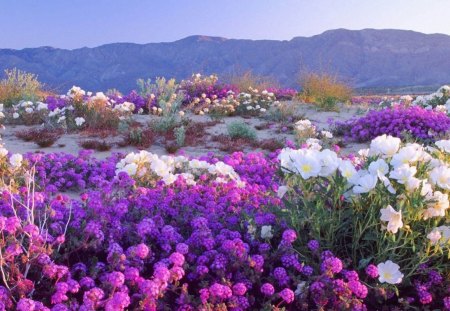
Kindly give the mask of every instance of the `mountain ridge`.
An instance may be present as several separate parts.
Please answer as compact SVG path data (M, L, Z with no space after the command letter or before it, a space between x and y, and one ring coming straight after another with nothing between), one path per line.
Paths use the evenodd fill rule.
M134 88L136 78L153 78L157 76L174 77L178 79L189 77L192 73L201 72L207 74L216 73L220 76L229 76L237 71L241 72L249 70L258 75L271 76L280 82L282 86L291 87L298 86L298 78L301 72L323 70L336 73L355 87L399 87L417 85L437 85L450 82L450 36L443 34L424 34L416 31L388 29L381 30L373 29L354 30L334 29L309 37L295 37L290 40L264 40L232 39L211 36L195 35L171 42L165 42L141 44L124 42L104 44L93 48L84 47L70 50L45 46L36 48L14 49L0 49L0 70L14 67L38 74L40 80L52 87L69 88L74 84L90 90L103 90L114 88L126 92Z

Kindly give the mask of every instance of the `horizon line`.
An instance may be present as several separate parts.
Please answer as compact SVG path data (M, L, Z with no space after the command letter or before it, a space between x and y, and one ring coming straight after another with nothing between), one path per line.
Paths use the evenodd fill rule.
M280 42L285 41L289 42L297 38L310 38L322 35L328 32L337 31L341 30L342 31L357 32L370 30L381 31L398 31L411 32L426 35L437 35L450 36L450 34L435 32L431 33L427 33L419 31L408 29L384 28L365 28L359 29L337 28L336 28L323 31L320 33L308 36L295 36L290 39L260 39L238 38L229 38L220 36L195 34L189 35L175 40L169 41L160 41L141 43L132 42L124 41L118 41L106 43L101 44L93 46L85 46L74 48L64 48L47 45L37 46L33 47L15 48L6 48L0 47L0 50L8 50L21 51L31 49L48 48L58 50L64 50L73 51L83 49L93 49L115 44L123 44L142 45L155 44L168 43L172 43L184 40L189 38L193 38L197 37L199 38L203 37L211 39L222 39L223 41L234 40L257 41L278 41Z

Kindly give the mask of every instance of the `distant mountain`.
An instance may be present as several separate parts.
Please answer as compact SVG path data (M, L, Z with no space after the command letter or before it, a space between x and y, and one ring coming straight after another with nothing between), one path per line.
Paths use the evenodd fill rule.
M49 47L29 48L20 50L0 49L0 70L16 67L39 75L39 79L52 87L65 91L73 85L78 85L89 90L105 90L113 87L125 92L135 87L137 78L153 78L157 76L174 77L180 80L198 72L207 74L216 73L220 76L228 76L233 73L251 70L255 74L274 77L282 86L297 87L299 74L304 71L324 70L337 73L358 88L366 88L435 85L450 83L450 36L439 34L424 34L412 31L394 30L378 30L368 29L356 31L339 29L327 31L313 37L296 37L289 41L263 40L240 40L203 36L191 36L174 42L142 44L120 43L109 44L93 48L84 48L68 50Z

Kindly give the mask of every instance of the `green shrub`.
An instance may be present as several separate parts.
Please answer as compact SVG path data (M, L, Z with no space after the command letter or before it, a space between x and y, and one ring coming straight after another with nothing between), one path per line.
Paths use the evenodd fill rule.
M247 139L253 141L255 141L257 137L256 131L253 128L249 127L246 123L236 121L231 123L227 126L228 134L232 139L242 138Z
M174 129L174 134L176 141L177 146L180 147L184 146L185 144L186 135L186 131L184 127L185 126L181 126Z

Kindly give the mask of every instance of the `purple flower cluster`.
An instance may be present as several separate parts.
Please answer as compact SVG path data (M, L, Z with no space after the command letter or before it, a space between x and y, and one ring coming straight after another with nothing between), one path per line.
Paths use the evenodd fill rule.
M165 308L176 310L256 310L283 307L289 310L327 309L334 310L363 310L380 307L365 283L377 286L378 269L373 265L368 265L364 281L345 258L339 258L329 251L321 252L319 243L315 239L303 244L303 233L290 228L287 221L275 214L284 204L276 195L280 182L277 172L276 154L265 155L258 153L245 154L238 152L219 159L213 153L200 158L212 163L221 160L232 166L246 184L242 189L235 182L221 183L201 178L196 185L189 185L181 178L169 186L159 183L152 187L137 187L132 179L125 173L115 176L114 170L119 154L103 160L92 159L87 152L76 156L61 154L27 154L27 163L36 167L37 191L33 195L36 224L26 221L29 211L24 207L13 210L11 196L6 192L0 196L0 226L2 255L9 274L10 287L0 284L0 310L158 310ZM415 280L414 287L417 298L412 303L446 309L450 303L448 296L448 281L435 271L427 270L422 278ZM65 190L82 190L79 200L55 193ZM21 187L14 198L26 203L30 195L25 187ZM272 237L263 239L260 235L262 226L271 226ZM46 224L39 223L44 218Z
M267 88L267 90L269 93L273 93L276 99L279 100L291 100L295 98L297 96L298 92L297 90L288 88L280 88L270 87L272 88Z
M432 141L437 137L446 133L450 130L450 118L444 113L431 110L427 110L418 106L406 107L399 105L393 107L377 110L372 110L365 116L358 119L353 119L348 121L335 123L335 133L340 134L351 140L361 142L365 142L384 134L402 138L406 135L425 141L431 140Z

